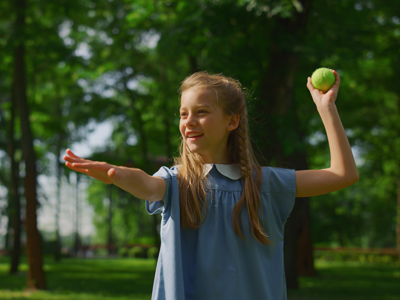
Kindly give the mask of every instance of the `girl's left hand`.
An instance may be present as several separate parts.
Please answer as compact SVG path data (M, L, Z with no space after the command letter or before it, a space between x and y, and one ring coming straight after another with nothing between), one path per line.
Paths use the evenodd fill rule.
M318 109L335 103L337 96L339 90L340 80L339 76L337 72L331 69L334 75L336 80L333 86L325 93L322 92L314 87L311 82L311 77L308 77L307 86L316 105Z

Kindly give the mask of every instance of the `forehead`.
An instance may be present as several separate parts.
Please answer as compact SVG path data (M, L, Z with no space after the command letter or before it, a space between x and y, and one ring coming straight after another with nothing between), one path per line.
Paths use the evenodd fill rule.
M181 109L185 109L194 106L204 106L212 108L214 108L218 106L216 93L213 90L197 88L190 88L182 93L180 104L181 104Z

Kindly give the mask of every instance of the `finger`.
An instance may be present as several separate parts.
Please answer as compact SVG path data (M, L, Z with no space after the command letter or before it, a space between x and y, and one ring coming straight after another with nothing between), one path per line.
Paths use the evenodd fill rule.
M333 86L336 86L338 88L340 84L340 79L339 75L335 70L331 69L331 70L335 77L335 82Z
M64 155L63 158L64 160L72 163L72 162L76 161L76 159L67 155Z
M73 164L69 162L66 162L65 165L72 170L78 172L86 174L89 172L88 169L80 168L76 168L78 167L73 166Z
M66 150L66 151L68 155L72 157L77 158L84 159L76 155L69 149Z
M110 169L110 165L97 162L74 162L73 161L72 166L78 168L91 169L96 170L107 171Z
M308 77L307 80L307 88L309 89L310 93L314 93L312 92L316 89L315 88L312 84L311 79L311 77Z
M310 92L313 97L318 97L322 92L314 87L312 84L311 77L308 77L307 86Z
M64 160L69 162L72 163L77 162L75 163L80 162L85 162L86 160L79 158L72 157L70 156L64 155L63 158Z

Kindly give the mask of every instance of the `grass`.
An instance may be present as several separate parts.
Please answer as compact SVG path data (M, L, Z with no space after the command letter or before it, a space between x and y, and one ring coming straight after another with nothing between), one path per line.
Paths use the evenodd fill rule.
M297 290L289 290L288 296L288 300L385 300L400 300L400 267L398 263L386 264L351 262L317 262L316 265L318 276L314 278L301 278L300 283L301 289Z
M9 299L72 300L150 300L155 268L155 260L137 259L65 259L60 263L54 263L52 259L45 260L45 272L49 289L45 291L30 292L25 290L27 264L22 262L20 275L8 276L9 260L3 257L0 261L0 300ZM400 268L398 264L384 264L337 262L316 262L318 276L313 278L300 278L301 289L295 291L289 290L288 300L400 300Z
M46 279L49 289L45 291L30 292L25 290L27 265L23 262L20 274L12 276L8 275L8 261L3 258L0 261L0 299L13 299L68 300L109 300L113 299L118 300L147 300L151 298L151 294L155 269L155 260L139 259L65 259L60 263L55 263L50 259L45 262L45 269Z

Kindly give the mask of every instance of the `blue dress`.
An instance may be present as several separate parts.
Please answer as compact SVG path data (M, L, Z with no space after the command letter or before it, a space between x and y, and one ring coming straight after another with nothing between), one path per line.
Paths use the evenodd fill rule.
M284 226L294 206L296 189L294 170L270 167L263 167L261 195L263 221L269 238L273 243L269 245L264 245L255 240L250 231L247 210L245 206L242 213L244 241L234 232L231 221L232 209L242 195L242 184L239 165L227 165L209 164L205 167L212 192L207 191L208 214L206 220L199 229L182 229L180 225L179 195L177 178L178 168L161 167L153 176L159 176L166 181L166 191L162 201L150 202L146 200L146 209L149 214L161 213L161 247L156 269L152 295L152 300L270 300L287 300L283 252Z

